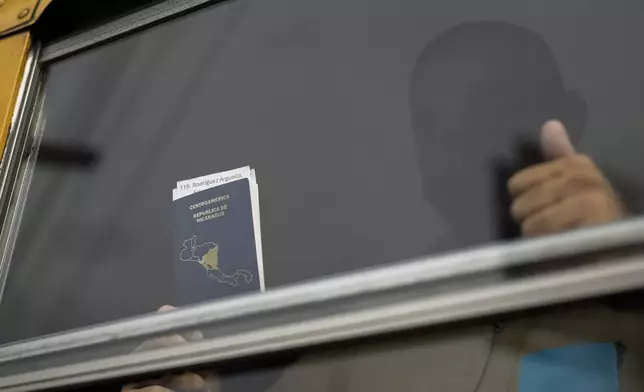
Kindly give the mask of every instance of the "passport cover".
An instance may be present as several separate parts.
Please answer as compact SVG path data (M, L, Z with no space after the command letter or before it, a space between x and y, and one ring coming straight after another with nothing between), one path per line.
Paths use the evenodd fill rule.
M175 294L177 305L181 306L203 301L215 299L241 293L260 290L260 281L255 242L249 179L242 179L186 196L174 201L174 247L173 263L175 271Z

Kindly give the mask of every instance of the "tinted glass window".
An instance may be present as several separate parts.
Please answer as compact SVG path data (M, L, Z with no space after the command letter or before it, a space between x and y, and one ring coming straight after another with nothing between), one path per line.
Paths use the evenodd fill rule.
M171 192L177 181L248 165L256 169L259 187L264 268L267 289L366 267L388 264L412 257L512 239L520 232L509 216L508 178L516 171L541 159L533 150L542 122L555 117L563 121L577 150L588 154L618 188L632 213L640 211L643 107L642 3L638 1L439 1L235 1L214 6L47 66L45 114L47 121L2 305L2 341L13 341L152 311L164 304L177 304L172 261L173 226Z

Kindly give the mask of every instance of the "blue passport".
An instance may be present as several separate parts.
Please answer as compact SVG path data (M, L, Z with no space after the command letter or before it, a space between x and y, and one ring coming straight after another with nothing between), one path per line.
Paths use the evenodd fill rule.
M246 178L188 195L173 202L174 216L174 249L173 262L175 273L175 294L177 305L181 306L243 293L260 290L260 280L256 248L249 180Z

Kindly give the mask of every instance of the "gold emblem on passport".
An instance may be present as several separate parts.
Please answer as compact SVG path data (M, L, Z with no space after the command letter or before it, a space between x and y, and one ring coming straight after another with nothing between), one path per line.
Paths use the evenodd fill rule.
M216 243L215 246L210 249L201 259L199 262L205 269L209 271L218 269L218 259L219 247Z

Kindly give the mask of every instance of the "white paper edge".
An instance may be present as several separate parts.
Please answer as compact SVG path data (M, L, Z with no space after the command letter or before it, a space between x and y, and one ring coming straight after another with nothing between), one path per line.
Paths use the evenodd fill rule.
M251 169L249 165L241 168L226 171L185 180L177 182L177 188L176 196L173 200L179 199L191 194L205 190L237 180L245 178L250 179L250 175ZM236 176L238 173L242 177L222 181L222 178ZM188 189L182 189L182 185L193 185ZM194 187L194 184L202 182L207 183L202 185Z
M261 234L261 224L259 202L258 184L256 180L255 169L251 169L251 176L250 180L251 192L251 201L254 226L254 233L256 246L256 250L258 269L260 280L260 287L261 291L265 291L265 283L263 263L263 254Z

